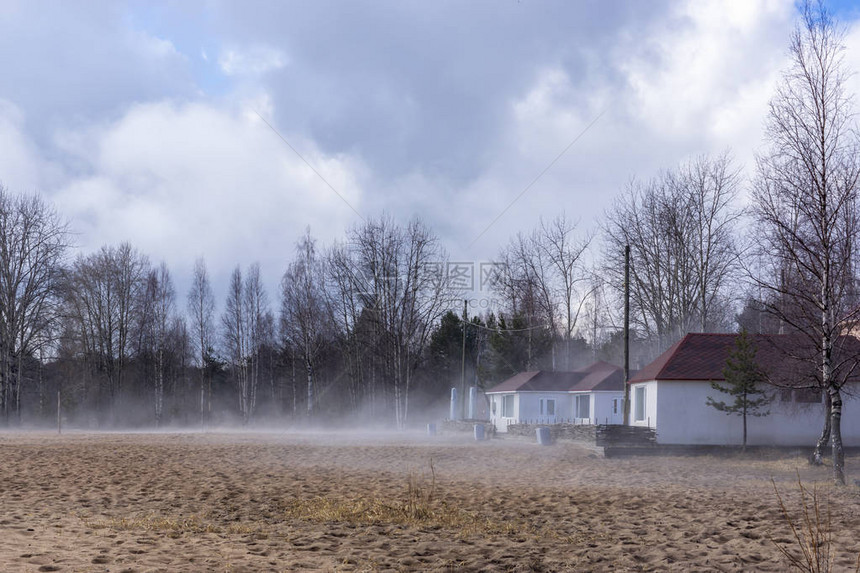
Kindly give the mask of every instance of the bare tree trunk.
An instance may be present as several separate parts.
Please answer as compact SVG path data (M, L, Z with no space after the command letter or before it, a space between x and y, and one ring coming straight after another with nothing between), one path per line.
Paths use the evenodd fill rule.
M308 359L306 359L307 383L307 415L309 419L313 416L314 410L314 371L312 362Z
M18 367L17 365L15 392L16 404L15 408L16 414L16 421L18 425L20 425L22 416L21 409L21 387L23 379L23 357L21 352L19 351L17 358Z
M290 357L291 365L291 379L292 401L292 406L291 410L293 418L295 418L297 411L297 383L295 362L295 358L292 351Z
M157 352L157 359L156 366L157 370L156 375L155 400L155 417L156 427L160 427L162 423L163 411L164 383L164 351L160 347Z
M844 452L841 432L842 402L841 394L839 390L831 386L830 392L831 398L831 433L833 472L834 483L837 485L845 485L844 464Z
M823 428L814 450L809 459L810 464L819 466L823 464L822 459L825 449L830 442L832 414L831 397L829 392L824 392L825 404L824 412L825 411Z

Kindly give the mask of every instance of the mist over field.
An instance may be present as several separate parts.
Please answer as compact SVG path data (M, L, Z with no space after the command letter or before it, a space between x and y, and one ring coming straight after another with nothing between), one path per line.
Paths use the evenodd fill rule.
M704 2L642 7L633 1L600 5L507 2L499 6L418 6L392 11L373 2L347 8L307 3L240 11L234 3L92 6L82 9L55 2L50 10L12 1L5 6L0 36L11 58L0 98L0 171L3 239L1 411L10 425L54 426L59 398L62 423L81 428L360 424L415 428L447 416L450 389L488 388L523 370L569 371L600 360L622 365L624 245L632 248L631 369L640 369L689 331L717 332L803 330L817 318L775 316L773 309L816 307L781 279L793 264L780 255L779 236L748 231L778 227L782 195L765 191L791 188L773 174L803 177L780 163L779 118L800 105L799 92L783 89L799 53L789 44L803 14L791 1L730 6ZM837 2L822 6L844 28L834 40L834 121L848 129L856 86L856 11ZM849 320L850 294L840 285L832 294L830 333ZM819 273L798 255L808 293ZM797 219L814 227L814 212ZM848 285L842 275L827 284Z

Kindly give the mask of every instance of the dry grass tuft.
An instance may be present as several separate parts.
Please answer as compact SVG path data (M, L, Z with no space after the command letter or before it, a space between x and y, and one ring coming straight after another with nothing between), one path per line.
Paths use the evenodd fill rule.
M422 528L440 528L457 531L465 535L475 533L497 534L502 533L521 533L523 528L509 522L500 524L470 512L453 507L442 501L421 502L408 498L400 500L377 497L338 498L328 497L315 497L308 499L297 499L290 501L284 509L287 518L318 522L341 522L359 525L404 525Z
M830 508L828 501L824 499L817 486L813 485L812 490L804 486L798 473L797 483L800 496L800 515L793 518L773 479L771 480L783 518L793 534L793 543L781 543L771 539L787 560L791 567L810 573L829 573L833 566L832 529Z
M85 525L93 529L109 529L117 531L135 531L158 532L179 535L189 533L193 534L202 533L232 533L239 534L258 533L258 529L249 525L239 524L231 524L226 527L220 527L195 515L174 517L163 516L150 514L145 516L112 518L102 519L82 518Z
M408 480L406 499L403 506L403 510L410 519L418 520L430 517L433 512L433 503L436 493L436 475L432 457L429 462L432 479L428 486L424 475L419 477L413 472L411 472Z
M439 528L455 531L463 535L476 534L511 534L534 533L528 525L508 522L498 523L489 518L451 505L437 496L437 476L431 459L430 464L430 477L411 472L403 496L385 498L377 496L363 497L318 497L290 500L284 508L287 518L318 522L343 522L358 525L404 525L422 528Z

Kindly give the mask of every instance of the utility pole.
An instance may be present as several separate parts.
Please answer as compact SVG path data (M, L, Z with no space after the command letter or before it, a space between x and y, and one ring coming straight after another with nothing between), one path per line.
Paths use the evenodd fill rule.
M466 420L466 338L466 333L467 311L468 300L464 298L463 326L462 333L462 354L461 377L461 419Z
M625 247L624 292L624 382L623 417L623 425L629 425L630 421L630 390L628 382L630 377L629 358L629 340L630 318L630 247L628 243Z

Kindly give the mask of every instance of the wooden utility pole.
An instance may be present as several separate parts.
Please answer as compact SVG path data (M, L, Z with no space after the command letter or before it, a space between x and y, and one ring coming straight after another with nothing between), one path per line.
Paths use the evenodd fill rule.
M62 390L58 389L57 394L57 424L58 434L61 434L62 427L61 424L61 391Z
M623 411L623 425L629 425L630 421L630 390L628 381L630 377L629 358L629 341L630 319L630 247L628 243L625 247L624 292L624 330L623 334L624 340L624 388Z
M466 332L467 310L468 300L464 299L463 325L462 334L462 354L461 377L461 419L466 419L466 356Z

